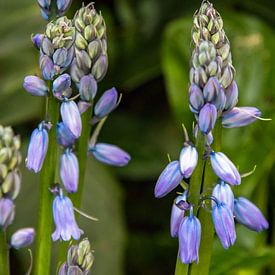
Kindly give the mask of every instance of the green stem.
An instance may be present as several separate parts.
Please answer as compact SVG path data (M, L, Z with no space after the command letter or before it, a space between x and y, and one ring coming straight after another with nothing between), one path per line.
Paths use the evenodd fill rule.
M199 253L199 264L190 264L189 266L185 265L180 262L179 258L177 259L175 275L201 275L199 274L207 275L209 274L209 270L212 252L213 243L214 239L214 232L211 213L202 209L198 209L198 202L202 193L204 195L211 193L216 177L212 171L212 169L209 160L203 160L204 149L204 143L205 141L203 136L199 133L197 140L196 148L197 148L199 154L199 158L198 165L192 176L190 183L189 200L193 203L195 212L198 217L200 221L201 225L201 239ZM220 151L221 143L221 132L222 126L220 120L218 120L215 127L213 131L214 142L212 148L215 151Z
M47 121L52 122L52 128L49 132L49 144L47 153L40 176L40 184L38 224L37 228L37 232L36 241L37 239L36 248L34 274L42 275L46 275L50 274L51 246L52 242L51 238L52 230L52 202L53 196L49 190L50 186L54 183L55 178L56 164L57 154L56 131L56 126L59 116L59 104L57 100L51 95L48 99Z
M7 243L6 236L6 232L2 230L0 230L0 268L1 274L9 275L10 274L9 261L9 249Z

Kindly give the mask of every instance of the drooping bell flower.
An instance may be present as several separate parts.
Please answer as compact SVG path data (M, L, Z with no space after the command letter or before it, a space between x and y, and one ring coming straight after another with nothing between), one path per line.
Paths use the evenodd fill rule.
M233 128L246 126L252 123L258 119L261 115L261 114L260 110L254 107L234 107L234 108L228 111L223 113L222 118L222 123L223 127L228 128Z
M219 182L219 183L215 185L212 192L212 196L216 198L218 201L222 202L227 205L232 212L233 214L234 206L234 195L229 185L222 181ZM213 208L215 203L213 200L212 202L212 206Z
M93 75L89 74L82 77L79 84L79 88L80 98L85 101L91 101L96 96L97 90L97 83Z
M71 86L71 78L69 74L66 73L59 76L54 80L53 85L53 93L55 97L61 100L66 92Z
M192 174L194 170L196 167L198 160L198 153L196 149L193 145L187 145L182 148L180 155L180 160L179 158L181 172L184 178L189 178Z
M83 232L78 226L75 220L74 211L73 205L70 199L62 194L62 190L55 198L53 202L53 216L56 227L56 229L52 235L52 240L55 241L59 239L63 240L64 241L68 241L72 238L76 240L78 240Z
M48 147L48 132L44 123L43 121L32 133L29 144L27 157L26 162L26 166L29 170L33 170L36 174L37 173L41 170L44 160L45 159Z
M216 233L218 236L224 248L228 250L229 246L233 245L236 239L235 225L234 222L233 214L229 207L224 203L222 202L217 202L212 208L212 217Z
M37 96L46 96L48 93L48 88L44 80L43 80L36 76L26 76L24 79L24 81L23 86L26 91L32 95Z
M243 197L240 197L235 199L234 204L234 214L237 221L253 231L260 232L266 229L268 229L269 226L267 221L260 210L257 206L247 199Z
M233 185L239 185L241 182L241 178L239 173L237 169L233 163L229 160L227 156L221 152L216 152L212 151L210 154L210 159L212 168L216 175L223 181Z
M96 104L94 108L94 113L97 118L102 118L109 114L111 112L117 107L118 95L118 94L115 88L111 88L113 89L108 90L105 92L103 94Z
M196 84L192 84L189 89L189 104L190 108L193 113L199 113L200 109L203 107L204 103L203 93L202 92L200 88Z
M59 122L56 127L56 137L58 144L63 146L66 147L70 147L75 143L76 139L74 135L71 132L65 125L63 122Z
M11 244L12 247L16 249L20 249L28 246L32 244L33 240L34 240L35 232L34 228L23 228L18 230L12 235L10 244Z
M75 138L79 138L81 134L82 128L82 123L80 113L77 104L73 101L66 100L62 102L60 110L62 120L65 125L71 132L74 136Z
M193 214L193 210L191 206L189 216L185 217L182 221L180 225L178 233L179 243L179 254L181 262L185 264L190 264L193 262L197 262L198 264L199 256L199 250L201 235L201 227L199 219L195 216Z
M68 193L73 193L77 191L79 176L79 167L78 160L76 156L72 151L71 149L66 149L60 160L60 177L65 188Z
M238 88L237 84L235 80L234 79L228 88L227 88L225 93L226 97L226 103L224 109L225 110L230 110L234 107L235 107L238 101Z
M35 47L39 50L41 46L42 41L44 37L44 34L37 33L37 34L31 36L32 41Z
M55 74L54 65L52 60L46 55L42 57L40 61L40 66L42 75L45 80L52 80ZM44 38L43 41L45 40Z
M121 167L127 165L131 158L129 154L120 148L114 145L103 143L98 143L90 148L89 147L89 152L91 152L96 159L101 162L109 165Z
M0 200L0 225L1 229L5 230L9 225L13 222L15 213L14 208L14 204L12 200L8 198L2 197Z
M207 134L210 132L211 132L215 125L217 117L217 110L214 104L206 103L202 109L200 110L198 122L199 127L202 133Z
M173 161L168 164L159 177L154 190L155 197L158 198L164 197L166 195L175 188L179 185L183 178L183 176L180 170L180 166L179 161Z

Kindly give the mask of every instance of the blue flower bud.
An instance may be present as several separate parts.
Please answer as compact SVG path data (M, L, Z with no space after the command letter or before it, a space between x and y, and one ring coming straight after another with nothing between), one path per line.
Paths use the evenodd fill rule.
M203 89L203 93L205 101L210 103L214 105L218 111L221 110L223 110L226 103L226 97L224 92L217 78L215 77L210 77Z
M184 218L180 225L178 233L179 243L179 254L181 262L185 264L190 264L193 262L197 262L198 264L199 254L199 250L201 235L201 227L199 219L197 217L193 216L193 211L194 210L190 209L190 214L189 216Z
M210 155L210 159L212 168L216 175L223 181L233 185L239 185L241 182L241 178L239 173L237 169L234 164L230 161L226 155L221 152L216 152L212 151Z
M118 147L114 145L103 143L97 143L96 145L89 149L89 150L97 160L101 162L109 165L121 167L127 165L131 158L130 155L123 150Z
M63 96L65 91L69 89L71 85L71 78L69 74L65 73L56 78L53 83L53 93L56 98L61 99L62 99Z
M57 143L65 147L70 147L74 144L76 139L72 133L70 131L65 125L63 122L61 122L57 124L56 129L56 135Z
M222 118L222 123L223 127L227 128L231 128L240 127L246 126L252 123L256 120L261 116L261 111L254 107L234 107L234 108L228 111L223 113Z
M192 174L194 170L196 167L198 160L198 153L195 147L191 145L187 145L182 148L180 155L180 160L179 158L181 172L184 178L189 178Z
M217 110L214 104L206 103L202 109L200 110L198 124L200 129L202 133L207 134L214 128L216 122L217 116Z
M189 104L191 111L195 113L199 113L200 109L203 107L204 103L203 93L202 92L200 88L196 84L192 84L190 87L189 92Z
M60 165L60 177L65 188L68 193L72 193L76 192L78 187L79 173L79 167L78 160L74 153L70 150L66 150L64 154L61 156Z
M72 2L72 0L58 0L56 1L57 7L57 12L59 16L63 15L69 8Z
M70 199L62 194L56 196L53 202L53 216L56 228L55 232L52 235L52 240L55 241L59 239L60 239L64 241L68 241L72 238L76 239L74 240L78 240L83 232L78 226L75 220L74 211L73 205Z
M111 89L106 91L101 97L96 104L94 110L95 115L99 118L103 118L104 117L114 110L117 106L118 94L115 88L113 88Z
M86 75L82 77L79 84L79 88L80 98L85 101L91 101L95 97L97 90L97 83L93 76L90 74L91 75Z
M73 101L67 101L69 100L62 102L60 111L63 122L65 125L71 132L74 136L75 138L79 138L81 134L82 127L82 123L80 113L78 109L77 104Z
M44 80L43 80L36 76L27 76L24 78L24 82L23 85L24 89L32 95L37 96L46 96L48 93L48 88Z
M226 98L226 102L224 110L229 110L236 106L236 105L238 101L238 87L235 81L233 80L229 87L226 90L226 94L225 92Z
M178 236L178 233L179 227L184 217L185 209L180 208L177 204L178 200L182 205L183 200L187 205L186 198L186 193L185 193L182 195L177 197L175 201L172 206L171 216L170 223L170 233L173 238Z
M54 46L52 42L45 36L42 41L41 48L44 54L48 56L48 57L52 57L52 56L54 52Z
M0 227L4 230L13 222L15 213L14 208L14 204L12 200L8 198L2 197L0 200Z
M154 193L156 198L160 198L163 197L178 186L182 180L183 179L183 175L181 174L179 161L173 161L168 164L159 177L155 187Z
M232 212L233 214L234 206L234 195L229 185L225 183L222 181L219 182L221 183L215 184L217 185L213 188L212 195L214 197L220 202L222 202L227 205ZM213 208L215 203L213 200L212 202L212 206Z
M38 173L41 169L47 152L48 146L48 133L43 124L42 122L41 124L39 124L38 128L33 131L30 139L27 156L26 163L27 169L32 170L36 173Z
M34 240L35 232L34 228L23 228L19 230L18 230L12 235L11 240L11 246L16 249L18 249L26 247L32 244L33 240Z
M42 74L42 75L45 80L52 80L53 77L55 73L54 69L54 65L52 61L48 56L45 55L41 58L40 63L40 67Z
M36 48L39 49L40 49L40 48L42 44L42 42L45 36L46 35L38 33L36 34L31 36L32 41Z
M68 52L66 48L59 48L61 49L57 49L54 53L53 56L53 60L54 64L62 67L67 67L64 65L66 65L68 54Z
M237 221L253 231L260 232L263 230L268 229L269 226L267 221L257 206L247 199L243 197L240 197L235 199L234 204L234 214Z
M227 205L222 202L220 202L213 207L212 208L212 217L216 233L220 239L221 243L225 249L228 249L230 245L233 245L236 239L236 235L234 221L233 214L232 212Z
M92 74L98 82L102 80L106 74L107 73L108 65L108 59L106 55L101 55L96 61L92 68Z

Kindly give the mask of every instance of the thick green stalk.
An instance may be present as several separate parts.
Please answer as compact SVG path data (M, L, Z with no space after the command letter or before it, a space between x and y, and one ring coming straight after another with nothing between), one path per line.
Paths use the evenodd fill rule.
M2 230L0 230L0 268L1 274L9 275L10 274L9 261L9 249L7 243L6 236L6 232Z
M52 122L52 127L49 133L49 144L47 153L40 176L40 184L39 205L38 222L36 240L37 240L36 247L34 274L41 275L46 275L50 274L51 246L52 242L51 238L52 230L52 202L53 196L49 190L50 186L54 183L55 179L56 164L57 154L56 131L56 126L59 116L59 104L57 100L51 95L48 99L47 121Z
M181 263L179 259L177 259L175 275L209 275L209 270L210 265L214 236L214 232L211 213L202 209L198 209L198 204L201 192L205 195L208 195L211 191L216 178L212 170L209 160L205 161L203 159L203 155L205 150L204 145L205 141L203 136L199 133L196 146L198 151L199 155L198 165L192 176L190 183L189 200L193 203L194 207L194 211L200 220L202 233L201 238L199 253L199 264L192 264L188 266ZM220 151L221 141L221 122L219 119L213 132L214 141L212 149L216 151Z

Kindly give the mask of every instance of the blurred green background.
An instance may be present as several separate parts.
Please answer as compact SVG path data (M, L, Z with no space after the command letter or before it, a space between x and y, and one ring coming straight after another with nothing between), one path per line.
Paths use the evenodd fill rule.
M160 200L153 198L153 190L157 178L167 162L167 153L177 159L183 141L182 122L190 129L194 119L188 107L187 94L189 73L190 35L193 12L200 7L200 1L158 0L98 0L95 7L103 12L108 28L108 38L110 65L107 76L100 84L100 91L114 86L124 95L120 106L109 119L100 137L100 141L117 144L132 154L132 160L128 167L118 169L110 168L89 159L82 210L99 218L100 222L90 222L81 217L80 222L95 250L96 259L92 274L97 275L164 275L173 274L177 250L177 240L170 238L169 231L170 211L175 192ZM241 186L234 188L234 192L249 197L264 211L270 223L270 230L261 234L251 232L238 225L236 245L225 252L219 242L215 242L211 270L211 275L232 274L248 275L265 274L275 274L275 248L274 244L275 206L275 71L275 5L273 0L215 0L214 4L223 17L226 32L231 42L233 62L237 72L236 76L239 87L239 105L250 105L260 107L264 117L274 118L271 122L258 122L248 127L223 131L223 150L238 166L241 172L247 172L257 165L254 175L244 179ZM40 13L35 0L1 0L0 5L0 124L12 125L22 138L24 150L24 158L30 132L42 118L43 101L27 94L22 88L22 82L25 75L39 73L37 52L30 41L30 33L43 32L45 23L40 17ZM22 191L16 202L17 212L15 221L9 233L22 226L35 226L37 218L38 177L31 173L22 165L23 176ZM28 251L12 251L13 274L23 274L29 263ZM68 15L72 16L75 10L81 6L81 1L74 0ZM55 274L57 264L54 256L52 274Z

